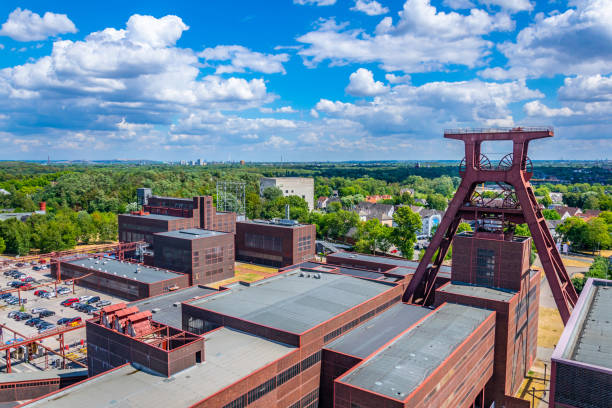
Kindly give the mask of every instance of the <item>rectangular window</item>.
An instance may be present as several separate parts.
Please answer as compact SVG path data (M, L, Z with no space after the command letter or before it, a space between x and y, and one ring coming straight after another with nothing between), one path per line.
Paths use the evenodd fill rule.
M494 286L495 258L495 253L493 250L489 250L480 248L476 250L477 252L476 279L476 283L480 285L487 286Z

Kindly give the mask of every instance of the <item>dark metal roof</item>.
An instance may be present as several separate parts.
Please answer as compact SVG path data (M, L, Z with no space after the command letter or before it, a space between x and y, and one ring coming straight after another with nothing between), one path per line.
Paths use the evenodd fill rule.
M338 381L404 401L464 340L494 312L489 310L456 304L445 304L426 317L422 322L406 331L378 352L352 370Z
M420 262L412 260L365 254L350 252L338 252L329 255L334 257L343 258L349 260L353 259L360 261L374 262L386 265L402 267L415 270ZM439 272L439 276L450 278L451 271L451 267L442 265Z
M322 272L303 271L299 269L286 272L270 278L248 284L237 284L229 285L227 290L189 303L194 306L259 324L297 334L302 333L392 288L394 284L378 281L367 280L344 275Z
M197 239L223 235L227 234L227 233L215 231L196 228L191 228L189 229L185 229L173 231L156 233L156 235L189 240L193 240Z
M100 259L90 257L88 258L82 258L74 260L63 261L70 264L96 270L96 271L130 279L141 282L148 283L154 283L184 275L183 274L168 270L118 260L107 257Z
M374 318L335 340L324 348L361 358L365 358L371 354L428 314L433 312L432 309L414 305L399 303Z
M146 214L142 215L134 214L122 214L120 215L129 217L138 218L142 218L159 220L170 221L181 219L184 219L184 217L179 217L166 215L156 214Z
M462 295L499 301L509 302L518 292L513 291L496 289L487 287L467 284L460 282L452 282L437 290L444 292Z
M217 290L199 286L193 286L188 288L178 290L161 295L140 300L130 303L129 306L137 306L140 311L151 310L153 320L159 323L167 325L178 329L182 329L182 310L181 303L195 298L208 295L217 292Z

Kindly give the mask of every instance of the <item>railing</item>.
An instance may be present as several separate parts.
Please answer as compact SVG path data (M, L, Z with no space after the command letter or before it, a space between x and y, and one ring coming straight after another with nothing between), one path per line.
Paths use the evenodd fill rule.
M553 126L529 127L520 127L507 127L485 128L466 128L444 129L444 134L459 134L482 133L496 133L519 132L530 132L549 131L553 131Z

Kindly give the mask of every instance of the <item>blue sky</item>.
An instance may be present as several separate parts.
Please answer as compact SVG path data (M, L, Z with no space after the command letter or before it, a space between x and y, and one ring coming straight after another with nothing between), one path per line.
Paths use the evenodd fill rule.
M177 160L182 159L277 161L299 160L459 159L462 145L442 139L443 128L531 125L555 125L556 137L533 145L530 153L534 159L606 159L612 151L612 3L608 0L405 0L281 0L261 2L245 1L206 2L168 1L126 2L37 1L1 2L0 12L0 159L133 159Z

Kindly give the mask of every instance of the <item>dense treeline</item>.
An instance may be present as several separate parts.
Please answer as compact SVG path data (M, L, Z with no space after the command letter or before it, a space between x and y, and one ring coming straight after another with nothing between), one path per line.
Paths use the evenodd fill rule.
M217 180L242 181L246 183L246 212L248 218L271 218L284 216L285 205L290 204L291 218L316 223L318 236L333 239L343 236L351 228L357 228L358 247L363 250L386 249L392 242L390 229L374 227L373 223L361 223L351 209L369 195L391 194L392 199L381 201L388 204L415 204L415 200L430 208L444 209L461 181L457 176L457 163L428 164L420 167L405 163L361 163L266 165L213 165L207 166L129 165L44 165L31 163L5 162L0 165L0 187L9 193L0 195L0 208L29 212L37 210L39 201L47 202L47 214L34 216L24 223L9 221L0 224L0 252L23 254L34 248L45 252L70 248L76 244L116 239L116 214L135 209L137 187L151 187L154 194L181 197L200 195L215 195ZM261 198L259 194L259 179L263 176L307 176L315 178L315 196L329 196L337 190L341 202L333 203L328 213L309 213L307 203L299 197L282 197L279 191L269 191ZM581 183L568 185L547 184L538 188L537 193L545 205L549 202L551 192L563 192L566 205L605 210L612 210L611 185ZM605 178L605 168L591 167L592 174L578 166L558 166L548 164L537 168L542 174L580 182L590 177ZM555 217L551 212L546 218Z

